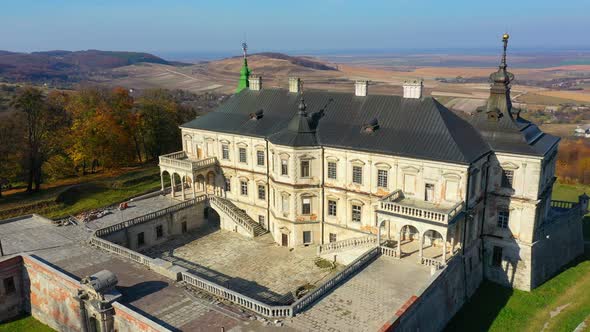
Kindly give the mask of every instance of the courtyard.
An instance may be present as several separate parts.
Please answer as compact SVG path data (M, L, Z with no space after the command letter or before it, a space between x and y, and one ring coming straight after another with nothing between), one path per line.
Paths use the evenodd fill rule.
M295 300L294 293L300 288L311 288L320 284L341 270L342 266L325 260L318 261L315 246L305 247L294 249L278 246L273 240L271 235L267 234L254 238L247 238L236 233L209 227L172 239L161 245L152 247L142 252L150 257L163 259L188 269L191 273L253 298L269 304L289 304Z

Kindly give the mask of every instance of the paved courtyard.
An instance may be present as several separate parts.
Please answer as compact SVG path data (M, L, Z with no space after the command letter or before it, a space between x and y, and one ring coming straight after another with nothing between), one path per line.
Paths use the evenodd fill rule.
M357 274L323 298L313 306L302 313L293 318L284 320L287 326L303 331L376 331L413 295L421 288L425 286L430 278L430 268L404 260L381 256Z
M315 265L316 255L316 247L298 248L292 251L287 248L276 245L270 234L250 239L236 233L217 229L210 229L203 231L172 240L162 245L150 248L142 253L154 257L158 257L187 268L190 272L247 295L270 304L286 304L293 301L292 293L299 287L308 284L315 285L320 284L340 269L321 268Z

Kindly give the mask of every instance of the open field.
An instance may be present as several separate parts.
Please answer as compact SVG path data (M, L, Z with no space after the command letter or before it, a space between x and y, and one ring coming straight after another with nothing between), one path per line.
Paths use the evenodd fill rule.
M22 192L13 193L0 200L0 219L12 217L25 214L36 213L52 218L58 218L76 214L80 212L118 203L132 197L160 188L159 172L156 166L151 165L138 168L126 169L116 173L106 173L66 180L45 188L37 193L29 194Z
M586 332L590 326L590 269L590 245L586 245L586 251L584 255L570 265L562 272L531 292L525 292L508 288L489 282L484 282L472 298L455 317L447 327L446 331L541 331L544 327L546 331L573 331L581 322L586 321ZM554 188L553 200L562 200L577 201L577 197L584 192L590 192L590 186L557 184ZM590 241L590 215L586 215L584 222L584 233L586 241Z
M37 320L31 316L25 316L17 319L6 323L0 324L0 332L53 332L54 330L42 323Z

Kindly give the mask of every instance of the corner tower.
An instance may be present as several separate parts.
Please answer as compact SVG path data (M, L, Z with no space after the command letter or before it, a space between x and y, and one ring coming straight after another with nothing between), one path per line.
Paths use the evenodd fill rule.
M244 89L249 87L249 81L250 73L251 73L248 67L247 58L247 45L246 43L242 43L243 57L243 65L240 71L240 77L237 89L236 88L236 93L238 93Z

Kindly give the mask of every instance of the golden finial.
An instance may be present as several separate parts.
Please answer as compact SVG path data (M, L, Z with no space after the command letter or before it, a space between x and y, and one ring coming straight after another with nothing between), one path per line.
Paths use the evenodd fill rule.
M502 40L503 39L504 40L508 40L510 37L508 33L507 33L503 34Z

